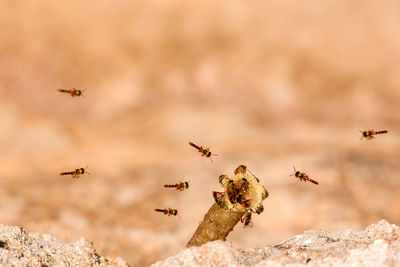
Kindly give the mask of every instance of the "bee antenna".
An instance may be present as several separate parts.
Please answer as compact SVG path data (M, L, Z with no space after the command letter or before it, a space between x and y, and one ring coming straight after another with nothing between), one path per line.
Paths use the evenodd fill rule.
M247 171L254 177L256 177L249 169L245 170Z

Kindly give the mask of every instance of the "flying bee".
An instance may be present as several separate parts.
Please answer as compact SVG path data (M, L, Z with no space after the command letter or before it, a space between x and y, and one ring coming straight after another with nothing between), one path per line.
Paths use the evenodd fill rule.
M359 130L362 134L362 136L360 140L363 140L361 139L366 138L367 140L371 140L376 137L373 136L379 134L384 134L389 132L387 130L377 131L371 130L367 130L363 131Z
M294 177L299 178L300 181L304 181L304 182L308 181L317 185L319 184L318 182L308 177L308 175L303 172L297 171L294 166L293 168L295 172L294 174L290 175L291 176L296 176Z
M184 190L189 188L189 184L186 180L185 182L180 182L174 185L164 185L164 187L169 188L175 188L180 191L184 191Z
M256 209L252 211L255 213L260 214L264 211L264 208L262 204L261 203L255 208Z
M191 142L188 143L195 148L200 152L202 157L204 156L208 158L213 162L211 156L218 156L217 154L213 154L210 150L211 149L207 148L206 149L201 146L199 146Z
M248 226L251 227L253 225L251 221L252 212L250 211L248 211L242 216L241 221L243 224L244 222L244 227Z
M174 215L172 216L177 216L178 212L176 209L173 209L169 208L167 209L154 209L154 211L159 212L163 212L165 215L168 214L168 216Z
M84 167L86 168L78 168L73 171L66 172L62 172L58 174L61 176L68 175L72 175L72 178L78 178L82 175L86 173L87 174L91 174L86 170L88 166Z
M58 89L56 90L63 93L67 93L69 94L73 97L79 96L83 96L83 92L86 90L79 90L74 88L72 89Z
M223 192L219 192L213 191L213 196L215 201L219 206L223 206L224 202L224 194Z

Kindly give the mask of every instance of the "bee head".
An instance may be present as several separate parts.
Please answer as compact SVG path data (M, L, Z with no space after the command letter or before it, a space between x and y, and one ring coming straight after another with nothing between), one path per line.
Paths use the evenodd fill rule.
M262 204L261 204L257 207L256 212L258 214L259 214L263 212L264 210L264 208Z
M184 186L187 190L189 187L189 183L186 181L185 180Z
M301 171L296 171L295 174L296 177L299 177L301 174L301 178L302 176L303 175L299 172Z

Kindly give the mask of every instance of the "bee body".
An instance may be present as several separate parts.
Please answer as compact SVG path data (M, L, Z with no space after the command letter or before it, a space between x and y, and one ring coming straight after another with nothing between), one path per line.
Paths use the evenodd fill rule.
M262 204L260 203L255 209L253 212L259 214L261 214L264 210L264 208Z
M234 174L236 175L240 173L241 173L245 174L247 170L247 167L244 165L240 165L235 169Z
M230 180L228 176L226 175L220 175L219 178L219 183L223 186Z
M249 211L245 213L241 219L241 222L244 223L244 226L252 226L251 217L252 217L252 213L253 212Z
M58 89L59 92L66 93L70 94L72 97L81 96L83 96L83 92L84 91L80 90L74 88L72 89Z
M154 209L154 211L159 212L161 212L165 214L165 215L172 216L170 215L175 216L176 216L178 212L176 209L173 209L170 208L166 209Z
M306 173L302 172L296 170L294 166L295 173L289 176L294 176L300 180L300 181L304 181L304 182L308 181L314 184L318 185L319 183L316 181L310 178L309 177Z
M66 172L62 172L58 174L61 176L68 175L72 175L72 178L78 178L82 175L86 173L88 174L90 173L86 171L85 168L88 168L86 167L84 168L78 168L73 171Z
M371 130L359 131L363 134L362 135L361 139L364 138L368 140L371 140L376 137L373 136L375 135L388 133L388 131L386 130L379 131L375 131L371 129Z
M251 207L250 206L250 204L251 200L249 199L245 199L243 195L244 194L238 194L236 198L236 202L243 206L245 208Z
M268 191L264 188L266 187L263 187L264 191L262 194L262 200L266 199L269 195Z
M186 180L185 182L180 182L174 185L164 185L164 187L169 188L175 188L180 191L184 191L184 190L189 188L189 184Z
M212 161L211 155L212 156L219 156L217 155L212 153L209 148L204 148L201 146L199 146L193 143L194 142L189 142L189 144L195 148L200 152L202 157L204 156L208 158Z

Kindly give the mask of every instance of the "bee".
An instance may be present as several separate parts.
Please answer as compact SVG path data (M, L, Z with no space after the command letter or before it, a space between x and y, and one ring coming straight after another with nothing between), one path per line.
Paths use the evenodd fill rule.
M189 188L189 184L186 180L185 182L180 182L174 185L164 185L164 187L169 188L175 188L180 191L184 191L184 190Z
M61 176L68 175L72 175L72 178L78 178L82 175L86 173L87 174L91 174L85 169L89 166L84 167L86 168L78 168L73 171L66 172L62 172L58 174Z
M219 178L219 183L223 186L230 180L227 175L220 175Z
M360 140L364 138L366 138L368 140L373 140L371 139L376 138L372 135L383 134L388 133L388 131L387 130L377 131L371 130L367 130L363 131L359 130L362 134L362 136Z
M266 187L263 187L264 190L262 194L262 200L266 199L269 195L268 191L264 188Z
M86 90L79 90L74 88L72 89L58 89L56 90L63 93L67 93L69 94L73 97L79 96L83 96L83 92Z
M228 194L229 199L232 204L237 203L241 204L242 206L247 207L250 205L250 200L246 200L244 195L248 189L248 182L246 178L242 178L240 181L234 182L233 180L229 179L227 183L228 183L226 190Z
M317 185L319 184L318 182L308 177L308 175L303 172L297 171L294 166L293 168L295 172L294 174L290 175L291 176L296 176L294 177L299 178L300 181L304 181L304 182L308 181Z
M206 156L204 157L210 158L210 159L213 163L211 156L218 156L217 154L213 154L210 150L211 149L207 148L206 149L201 146L199 146L191 142L189 142L189 144L198 150L201 154L201 156Z
M224 202L224 194L223 192L219 192L213 191L213 196L215 201L219 206L223 206Z
M238 194L236 198L236 202L243 206L244 208L248 208L250 205L251 200L249 199L244 199L244 198L243 194Z
M241 219L241 222L244 223L245 228L247 226L252 226L251 218L252 214L252 212L251 211L247 211L243 216Z
M262 204L261 203L254 209L256 210L252 210L253 213L260 214L264 211L264 208Z
M228 183L227 188L226 186L226 191L228 194L229 199L232 204L236 202L237 194L239 192L237 192L235 184L233 180L229 179L227 183Z
M235 169L234 174L236 175L240 173L244 174L248 171L257 181L258 183L259 181L259 179L247 168L248 167L244 165L240 165Z
M241 173L245 174L247 170L247 167L244 165L240 165L235 169L234 174L236 175L240 173Z
M176 209L173 209L169 208L167 209L154 209L154 211L159 212L163 212L165 215L168 214L168 216L174 215L172 216L177 216L178 212Z

